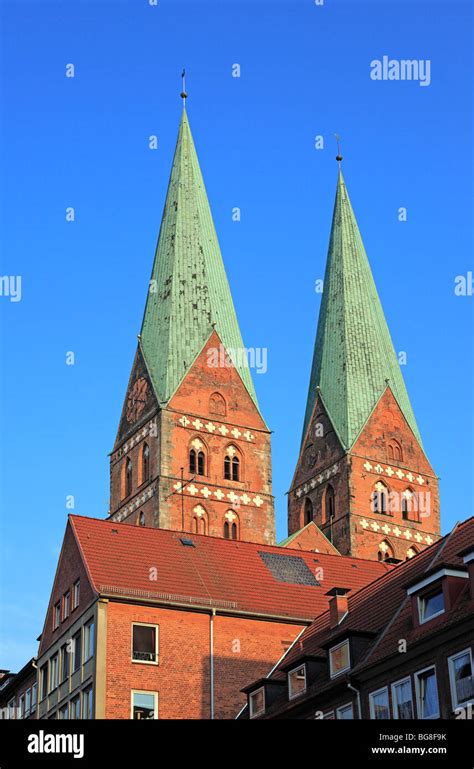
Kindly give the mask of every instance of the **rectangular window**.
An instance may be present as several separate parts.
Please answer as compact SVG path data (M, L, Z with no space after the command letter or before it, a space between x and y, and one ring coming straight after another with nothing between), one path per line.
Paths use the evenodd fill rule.
M305 692L306 690L306 676L305 665L302 665L294 670L288 673L288 682L289 698L291 699Z
M78 580L74 583L73 588L73 595L72 610L76 609L79 605L80 597L80 580Z
M453 710L474 701L473 669L471 649L467 649L448 658L449 669Z
M350 658L349 641L347 640L329 650L330 670L330 674L331 678L336 676L350 669Z
M37 700L37 684L35 683L32 688L31 693L31 708L32 712L35 708L36 710Z
M54 605L53 612L53 630L57 629L58 628L60 624L61 612L61 606L60 602L58 602Z
M439 587L434 590L418 598L419 616L420 623L423 623L443 613L444 611L444 597L442 588Z
M94 654L94 621L92 620L85 625L84 630L84 662L91 658Z
M70 719L79 720L81 717L80 696L76 696L71 702L70 711Z
M393 715L395 719L413 719L414 715L411 680L409 677L397 682L392 685L392 695Z
M69 616L70 612L70 591L68 591L64 594L63 599L63 620L67 618Z
M47 663L41 667L40 672L40 699L41 701L45 699L47 695L48 670Z
M62 683L68 678L69 674L70 658L70 654L68 651L67 644L64 644L60 650L60 682Z
M25 716L29 716L31 708L31 693L32 691L30 687L26 692L25 697Z
M56 653L50 660L50 668L49 691L51 692L58 687L58 656Z
M250 694L249 699L250 718L253 718L263 713L265 709L265 693L263 687L255 691Z
M15 699L13 699L9 701L8 706L8 717L10 720L14 720L16 716L15 709Z
M82 692L82 707L83 719L93 719L93 691L92 687L89 687Z
M149 720L158 719L158 692L138 691L132 691L132 709L131 718L134 720Z
M351 703L340 707L336 709L336 718L340 720L349 720L353 719L353 707Z
M81 634L81 630L72 638L73 646L72 653L73 657L72 662L72 671L75 672L79 669L82 663L82 653Z
M422 670L415 674L415 680L417 696L417 703L418 717L421 719L439 718L439 707L437 685L435 666Z
M25 695L21 695L19 699L19 717L20 719L24 719L25 715Z
M380 720L385 720L390 719L390 713L388 689L389 688L385 687L369 695L370 713L371 719Z
M151 663L158 664L158 626L154 625L138 624L132 624L132 660L138 662Z
M59 719L63 720L67 720L69 717L69 708L67 704L66 705L62 707L59 711Z

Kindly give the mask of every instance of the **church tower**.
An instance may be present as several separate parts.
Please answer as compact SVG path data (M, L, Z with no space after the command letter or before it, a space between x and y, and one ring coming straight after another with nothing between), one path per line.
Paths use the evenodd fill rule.
M260 413L186 111L184 106L138 344L110 464L111 487L110 518L115 521L264 543L275 542L274 506L272 493L270 433Z
M313 520L342 554L381 560L405 560L428 546L440 536L438 481L424 451L420 435L340 167L339 172L322 298L305 414L301 450L289 495L289 534L294 533Z

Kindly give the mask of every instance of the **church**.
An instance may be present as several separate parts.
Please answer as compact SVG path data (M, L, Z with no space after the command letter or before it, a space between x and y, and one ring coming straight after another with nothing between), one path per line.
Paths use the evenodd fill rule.
M464 634L460 649L454 642L452 657L462 653L462 681L450 663L466 703L468 659L472 677L472 641L466 641L466 625L472 605L472 525L465 524L448 546L449 564L440 558L447 538L441 538L438 479L426 455L343 176L340 156L322 299L305 408L301 407L302 439L288 496L288 537L276 544L271 452L271 429L259 406L237 318L185 106L183 109L171 172L138 342L110 460L110 511L102 520L70 514L36 658L29 675L22 674L20 691L13 680L4 689L2 703L16 702L22 717L70 719L231 719L239 717L284 717L286 705L300 694L300 711L293 709L290 717L314 718L316 704L324 718L325 707L308 697L327 661L328 639L341 650L331 661L346 677L351 654L360 666L396 613L401 590L430 601L434 572L439 573L446 602L439 615L455 609ZM356 686L344 677L343 696L325 683L338 718L372 717L373 711L354 706ZM383 606L386 586L389 600L375 622L362 600L373 594ZM432 646L436 642L424 620L414 624L414 639L421 625ZM217 351L227 350L225 365L215 365ZM358 620L348 631L343 625L349 614ZM372 706L386 717L385 699ZM451 718L454 708L443 703L443 715Z

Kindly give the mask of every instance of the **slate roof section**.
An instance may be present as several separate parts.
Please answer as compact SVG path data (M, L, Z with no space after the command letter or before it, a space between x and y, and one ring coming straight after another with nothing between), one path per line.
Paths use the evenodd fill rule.
M387 386L387 381L408 423L421 445L421 439L392 341L342 173L339 171L322 298L312 365L303 432L304 438L314 407L319 386L322 400L340 440L347 451L351 448Z
M240 350L244 347L223 262L206 192L186 112L183 111L152 272L141 331L141 347L159 402L164 403L169 400L215 328L226 350ZM256 406L257 402L249 367L244 365L235 365Z
M361 559L316 553L193 534L185 535L194 542L194 548L181 544L182 532L142 527L71 515L69 521L78 543L94 588L97 594L163 599L168 602L222 608L242 612L300 619L309 622L328 607L327 591L335 585L343 584L356 590L393 568L385 564ZM261 557L261 553L282 558L299 558L321 584L294 584L276 579ZM149 577L155 568L157 580Z

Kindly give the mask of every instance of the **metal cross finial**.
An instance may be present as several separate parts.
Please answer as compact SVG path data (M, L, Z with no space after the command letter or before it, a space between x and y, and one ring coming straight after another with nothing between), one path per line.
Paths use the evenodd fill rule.
M180 95L183 100L183 106L185 106L185 102L188 94L187 95L186 89L185 78L186 72L185 74L185 70L183 67L182 76L182 91Z
M334 134L336 139L337 145L337 154L336 159L340 168L340 164L343 158L341 154L340 147L340 137L338 134Z

